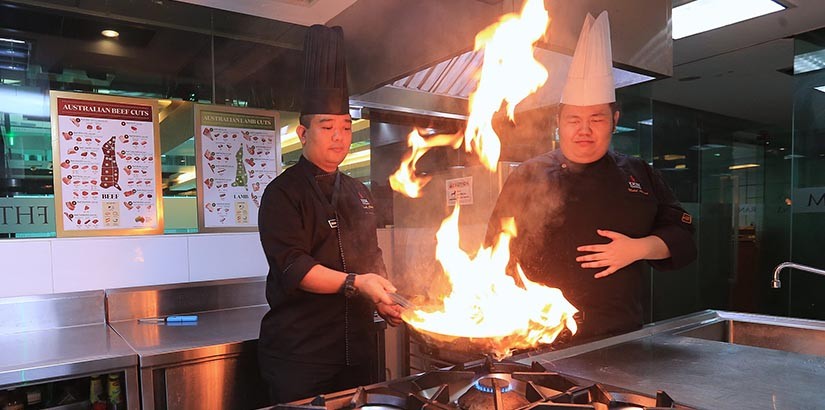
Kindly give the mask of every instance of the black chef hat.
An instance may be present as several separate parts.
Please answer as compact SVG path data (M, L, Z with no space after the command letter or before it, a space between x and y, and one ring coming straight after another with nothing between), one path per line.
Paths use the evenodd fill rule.
M301 115L314 114L349 114L349 102L344 48L343 29L337 26L332 28L321 25L313 25L308 30L305 37L304 49L305 71L303 99L301 110Z

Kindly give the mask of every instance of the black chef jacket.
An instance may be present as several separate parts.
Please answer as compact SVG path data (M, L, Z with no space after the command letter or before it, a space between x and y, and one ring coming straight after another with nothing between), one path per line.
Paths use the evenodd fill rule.
M669 249L672 256L666 260L646 261L659 270L676 269L688 264L696 257L691 216L683 209L657 171L640 159L610 152L594 163L582 165L568 161L558 149L532 159L520 165L506 181L493 212L487 234L487 244L492 243L500 230L500 218L514 216L518 233L511 243L511 262L518 262L530 280L561 289L566 298L583 313L583 321L579 326L579 338L610 335L637 329L643 324L642 292L645 262L637 261L600 280L592 277L605 268L582 268L576 257L585 253L576 250L577 246L609 243L610 239L597 235L597 229L614 231L633 238L655 235L662 239Z
M316 263L341 272L386 274L376 236L376 220L369 190L360 182L337 171L330 174L317 167L302 156L296 165L286 170L268 185L263 195L259 215L259 228L262 245L270 268L267 278L266 296L271 309L262 320L259 344L262 353L273 357L306 363L360 365L369 363L376 350L368 332L373 322L374 305L364 297L347 298L341 294L317 294L298 289L299 282ZM340 187L336 209L337 215L331 213L328 206L334 189L336 174L340 175ZM316 180L324 199L313 186L311 180ZM337 229L330 224L330 219L337 219Z

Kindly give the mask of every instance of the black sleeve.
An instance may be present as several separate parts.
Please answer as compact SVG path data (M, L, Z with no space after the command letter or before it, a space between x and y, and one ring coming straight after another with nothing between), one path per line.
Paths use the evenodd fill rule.
M277 281L283 292L290 292L298 288L300 282L311 268L319 263L310 254L311 250L312 234L311 230L306 224L304 214L311 211L302 208L299 198L289 195L283 186L268 186L263 195L258 220L260 236L264 252L270 268L270 276L277 275Z
M671 270L678 269L687 265L696 259L697 252L693 236L694 229L692 216L686 212L665 182L659 171L647 165L648 170L653 186L653 190L658 202L658 207L652 234L662 239L670 251L671 257L663 260L649 260L650 265L659 270Z

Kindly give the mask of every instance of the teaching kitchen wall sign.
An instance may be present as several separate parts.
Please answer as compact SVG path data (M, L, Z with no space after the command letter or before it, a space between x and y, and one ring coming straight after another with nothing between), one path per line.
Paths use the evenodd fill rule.
M279 123L278 113L273 111L217 106L195 105L195 116L197 171L198 214L199 232L257 231L257 218L262 194L267 184L279 174L281 166Z
M152 100L50 91L53 158L57 236L81 236L159 234L163 233L163 215L161 201L158 111L156 102Z

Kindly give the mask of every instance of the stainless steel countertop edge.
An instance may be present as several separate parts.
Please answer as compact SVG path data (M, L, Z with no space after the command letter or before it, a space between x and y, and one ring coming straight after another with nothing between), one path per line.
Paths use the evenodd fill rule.
M226 314L237 316L245 316L244 320L239 320L235 316L232 322L233 326L245 327L248 337L237 336L241 333L234 333L232 337L196 340L187 345L181 345L177 343L170 347L164 347L163 336L159 339L157 345L147 346L140 346L140 333L135 333L143 326L160 326L158 331L163 332L172 329L165 329L165 324L138 324L137 320L127 320L109 323L110 326L138 356L140 368L158 367L166 365L203 360L237 354L243 350L242 345L246 343L253 343L257 342L261 317L269 310L269 305L255 305L251 306L192 313L199 315L199 321L190 328L200 331L214 327L224 327L217 325L227 319ZM187 326L174 326L175 330L184 330L191 327ZM170 338L174 335L165 335Z
M106 326L105 331L108 342L106 344L108 348L104 354L99 351L88 353L82 352L78 354L41 362L35 361L0 368L0 388L10 387L14 385L22 385L35 382L40 383L46 380L63 378L83 374L95 374L121 370L138 365L138 355L110 328L102 323L93 325L79 326L72 327L73 337L77 337L76 333L86 331L94 337L100 336L102 326ZM0 336L0 340L4 337L13 337L18 338L22 336L37 338L48 332L53 337L55 332L61 329L50 329Z
M628 342L667 332L674 332L700 325L720 320L719 312L712 310L707 310L648 324L639 330L587 343L552 351L541 351L528 352L517 356L512 359L523 364L530 364L538 358L543 361L550 361L563 359Z

